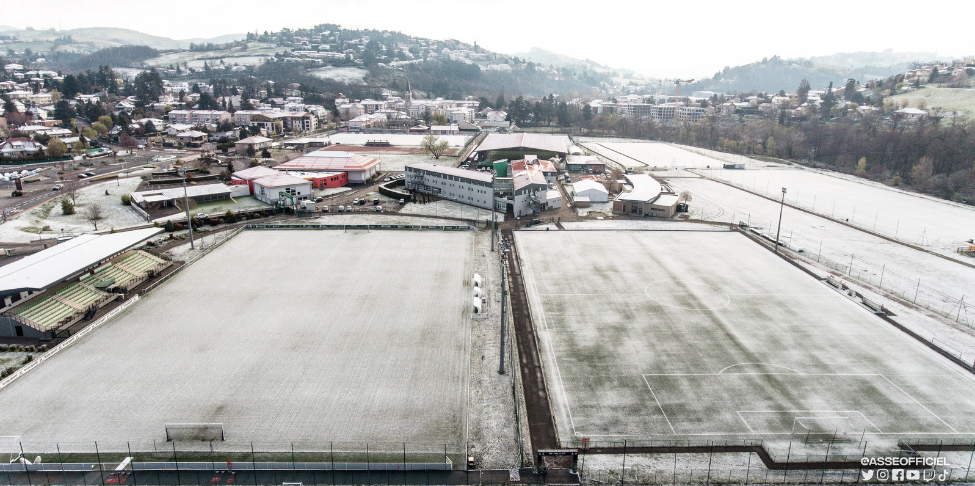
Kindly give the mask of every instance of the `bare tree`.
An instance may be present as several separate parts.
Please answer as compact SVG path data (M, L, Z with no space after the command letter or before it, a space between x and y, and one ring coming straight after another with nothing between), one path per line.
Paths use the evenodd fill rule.
M684 203L688 203L692 201L693 197L690 191L686 190L685 190L680 193L679 198L679 202Z
M66 196L70 197L72 205L76 205L77 190L79 185L77 181L69 180L64 182L62 190Z
M93 224L95 231L97 231L97 222L104 219L100 205L96 203L92 203L85 209L84 214L85 219L86 219Z
M429 134L422 140L421 146L424 150L434 156L435 159L439 159L447 149L450 143L446 140L441 140L433 134Z

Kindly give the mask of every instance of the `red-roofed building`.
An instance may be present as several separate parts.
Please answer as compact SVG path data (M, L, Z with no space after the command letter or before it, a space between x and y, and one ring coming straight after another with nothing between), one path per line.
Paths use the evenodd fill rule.
M362 155L355 155L347 152L339 151L318 150L279 165L274 168L283 171L310 172L343 172L347 173L349 183L363 183L375 175L380 169L380 160Z

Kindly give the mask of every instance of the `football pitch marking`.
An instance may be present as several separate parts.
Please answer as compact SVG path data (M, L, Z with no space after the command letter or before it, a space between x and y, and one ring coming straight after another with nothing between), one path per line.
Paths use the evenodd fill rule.
M647 378L649 376L666 376L670 377L691 376L718 376L728 369L736 366L751 365L775 366L791 370L795 373L732 373L732 374L755 375L778 375L856 377L877 377L885 381L929 414L946 427L951 430L951 434L970 434L971 432L964 433L957 430L911 395L882 374L876 373L803 373L783 366L766 363L739 363L725 368L717 373L647 373L641 375L656 403L672 431L672 435L725 435L724 433L718 432L699 434L677 434L673 424L656 395ZM838 414L847 413L859 415L864 421L876 430L875 434L882 435L899 435L910 434L907 432L885 433L864 414L858 410L736 410L735 412L751 433L758 435L778 435L787 434L787 432L756 432L742 414L824 413ZM815 419L838 418L849 419L849 416L823 417L818 416L806 417L797 417L793 419ZM909 432L913 434L922 434L933 433L927 430L920 432Z

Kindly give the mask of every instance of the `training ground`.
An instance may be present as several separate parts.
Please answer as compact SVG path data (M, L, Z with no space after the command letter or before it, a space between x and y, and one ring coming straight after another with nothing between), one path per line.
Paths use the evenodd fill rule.
M837 292L740 234L732 232L522 231L515 234L560 441L565 445L577 445L582 437L594 441L792 439L802 435L835 434L837 440L971 437L975 431L975 382L971 373L939 356Z
M294 442L328 449L330 442L387 443L429 444L442 451L445 443L453 450L466 443L470 324L471 234L467 232L380 231L368 232L250 230L240 234L154 290L87 337L48 360L0 392L0 436L28 442L154 441L165 444L167 423L222 423L227 442L220 446Z

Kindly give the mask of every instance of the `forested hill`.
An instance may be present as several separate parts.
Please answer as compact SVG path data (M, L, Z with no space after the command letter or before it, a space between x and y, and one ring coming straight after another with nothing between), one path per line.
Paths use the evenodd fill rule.
M776 56L754 63L733 67L727 67L710 78L703 79L689 86L694 90L705 90L721 92L743 92L754 91L774 93L783 90L787 92L795 91L802 79L807 79L814 89L825 89L831 81L835 86L845 84L846 80L851 78L863 82L872 79L885 77L904 72L909 68L909 62L902 62L880 65L854 65L840 66L823 64L809 59L798 59L788 60Z

